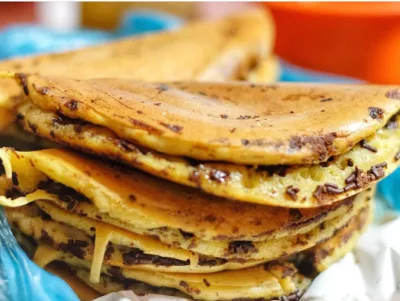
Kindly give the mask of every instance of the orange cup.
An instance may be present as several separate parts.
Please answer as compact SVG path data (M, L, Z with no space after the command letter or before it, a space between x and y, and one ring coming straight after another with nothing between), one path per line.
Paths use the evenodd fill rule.
M272 13L276 23L277 37L275 50L278 55L289 62L311 69L344 75L362 79L375 83L400 84L400 3L325 3L307 2L303 3L275 2L273 3L263 3Z

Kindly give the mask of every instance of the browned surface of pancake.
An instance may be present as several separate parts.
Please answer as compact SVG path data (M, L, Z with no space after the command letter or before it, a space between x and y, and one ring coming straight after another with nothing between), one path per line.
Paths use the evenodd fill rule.
M104 79L81 81L31 75L17 75L17 80L33 102L44 110L61 113L66 116L109 128L121 139L167 154L190 157L201 160L219 160L242 164L306 164L324 161L333 155L341 154L351 149L354 145L383 127L400 108L400 92L395 87L383 86L309 85L290 84L268 85L256 85L244 83L183 83L157 84L142 83L126 80Z
M74 51L58 54L49 54L26 58L14 59L0 63L0 70L7 71L40 73L46 75L56 75L82 79L103 77L118 78L129 78L137 80L150 81L180 80L185 79L212 80L240 79L261 58L267 57L271 50L274 38L274 30L271 17L261 10L254 10L213 22L200 22L192 23L178 30L136 37ZM10 80L0 81L0 104L13 105L9 101L10 97L20 94L19 88Z
M110 196L121 208L138 208L142 212L147 212L156 221L168 221L169 226L211 237L218 238L222 240L253 236L254 237L261 236L280 229L285 230L296 228L306 223L323 217L329 212L341 206L347 207L353 202L353 198L331 205L318 208L291 210L286 208L265 206L238 202L212 196L193 189L164 181L135 170L116 165L108 164L74 152L58 149L33 152L18 152L19 159L28 158L34 166L55 180L64 184L85 195L94 201L106 202L95 191L102 191L102 194ZM114 210L119 209L114 206Z

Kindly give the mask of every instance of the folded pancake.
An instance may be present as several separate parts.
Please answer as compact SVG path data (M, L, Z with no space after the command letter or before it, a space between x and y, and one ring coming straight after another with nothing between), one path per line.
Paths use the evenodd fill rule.
M300 227L309 225L307 221L322 222L328 216L332 218L344 214L329 215L330 212L346 207L354 202L354 198L335 204L313 209L292 210L284 208L239 203L208 195L196 190L164 181L138 171L108 162L102 162L71 151L56 149L28 152L18 152L4 147L0 152L0 156L5 174L2 179L6 182L2 187L4 191L3 195L9 195L16 190L25 197L16 199L1 197L2 205L14 207L23 205L37 197L49 199L70 210L83 210L86 214L93 215L99 212L108 222L115 218L139 228L148 229L167 226L193 233L205 240L262 240L281 237L287 233L297 234ZM64 202L57 201L57 197L71 195L71 199L87 199L88 204L80 200L76 206L66 206ZM241 220L241 227L237 227L237 220Z
M297 84L263 85L254 85L246 83L205 83L197 82L187 83L153 84L114 79L76 80L54 77L45 77L37 75L13 74L21 87L32 102L44 111L57 112L67 117L110 129L121 139L168 155L185 156L199 160L226 161L238 164L276 165L281 164L307 164L327 161L331 156L345 153L362 140L372 135L385 126L388 122L400 109L400 92L393 86L301 85Z
M249 70L253 68L261 60L268 57L272 49L274 38L274 28L272 19L269 14L262 10L252 10L216 21L210 22L197 22L191 23L177 30L139 36L69 52L36 56L9 60L0 63L0 70L4 70L16 72L28 72L71 77L71 78L84 79L104 77L119 78L127 78L144 81L189 80L212 80L245 79ZM5 105L10 107L14 105L13 97L20 94L18 87L12 80L0 81L0 106Z
M158 90L161 86L128 82L122 87L119 81L103 81L104 85L100 86L98 81L78 82L58 79L54 80L29 76L25 81L31 100L18 108L18 120L27 131L71 147L118 161L180 184L200 188L210 194L246 202L297 208L315 207L341 200L371 186L392 172L399 165L400 135L397 112L400 101L386 97L387 87L311 86L281 85L277 86L253 86L245 84L189 84L186 89L174 83L167 91ZM258 135L254 141L277 138L275 147L252 144L250 148L266 152L261 161L267 161L276 165L242 165L222 162L202 161L168 155L139 146L142 138L151 143L171 138L176 139L174 149L181 148L182 125L197 117L205 123L194 126L190 131L204 127L201 132L205 135L213 135L210 125L231 131L223 140L239 131L247 131L247 135ZM339 148L334 141L343 146L342 153L317 164L282 165L289 160L302 157L308 163L304 153L310 153L310 158L320 151L322 160ZM309 133L335 127L337 136L329 147ZM138 116L157 116L162 119L168 115L182 116L179 124L161 121L157 126L133 117ZM236 148L229 142L224 149L225 155L234 156L235 151L241 156L251 155L247 143ZM254 120L248 112L252 105L259 111L270 110L267 120L258 116ZM215 115L221 108L236 110L242 120L234 120L223 114ZM298 111L289 111L293 95L301 95ZM210 90L215 89L217 94L198 95L192 92L199 87ZM158 138L148 135L147 131L159 134ZM190 105L199 115L187 110ZM210 115L204 113L211 109L216 111ZM314 95L327 96L328 101ZM191 137L195 138L199 135L192 132ZM289 132L292 138L285 142ZM288 145L290 149L278 151ZM346 137L344 127L350 134ZM231 98L223 99L228 93ZM44 87L46 93L39 93ZM339 113L340 108L347 113ZM210 140L210 147L215 143Z
M75 256L68 252L54 249L46 245L39 243L33 260L41 266L45 266L52 261L67 263L71 270L81 279L94 289L104 294L125 289L131 289L137 293L160 293L181 296L176 290L195 299L204 300L228 300L240 298L254 299L261 298L267 300L284 296L296 295L299 299L302 291L309 285L311 278L303 276L303 272L315 271L319 273L321 263L328 265L339 259L354 246L356 239L366 227L371 217L371 201L367 207L361 210L359 214L352 218L348 225L334 234L331 238L311 249L291 257L283 258L279 261L266 263L255 267L232 271L225 271L209 274L190 274L157 272L151 272L134 268L123 268L105 264L101 268L102 277L99 283L93 283L90 278L90 271L91 265L90 261ZM304 260L317 253L322 255L316 255L314 261ZM21 231L12 221L14 231ZM330 258L328 263L325 259Z
M5 206L21 208L6 210L10 221L16 224L21 231L39 241L45 241L56 249L67 250L80 258L94 262L94 279L102 262L115 266L148 270L193 273L210 273L227 269L239 269L299 252L314 246L330 237L367 206L371 191L367 190L355 196L333 205L312 209L300 210L240 203L209 196L197 190L177 185L118 165L97 161L72 152L58 149L32 152L18 152L4 148L0 153L5 174L0 185L4 196L0 196L0 203ZM30 206L22 206L31 202L36 202ZM241 225L236 224L240 219Z
M155 270L171 272L210 273L226 269L238 269L254 265L303 250L331 236L346 225L352 217L366 207L368 203L365 199L361 209L354 203L355 210L349 209L346 213L346 218L337 218L321 223L312 230L302 234L259 242L244 241L218 242L190 239L190 245L187 238L192 233L181 233L186 236L180 243L178 238L170 242L162 240L155 234L145 234L139 235L135 232L130 232L120 228L66 211L48 201L38 200L35 203L15 209L7 209L7 213L10 223L16 224L23 233L32 237L38 241L43 241L60 250L66 250L83 259L90 260L100 256L100 262L126 268L133 267L138 269ZM100 234L105 239L100 242ZM103 249L100 245L104 245Z

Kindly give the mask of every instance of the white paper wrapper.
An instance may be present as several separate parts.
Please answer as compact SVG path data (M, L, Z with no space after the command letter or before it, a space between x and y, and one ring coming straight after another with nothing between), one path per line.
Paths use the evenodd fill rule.
M333 265L327 270L319 275L313 282L300 301L400 301L400 218L381 226L373 226L361 237L355 250ZM96 299L96 301L178 301L186 300L180 298L156 295L151 295L139 297L131 292L118 292Z
M179 298L175 297L152 294L151 294L144 296L137 296L131 291L121 291L123 292L114 293L101 297L93 301L185 301L188 299Z
M359 240L359 242L353 253L348 255L344 258L319 275L314 281L301 300L302 301L334 301L338 300L349 301L400 301L399 288L400 290L400 219L395 220L382 226L372 226Z

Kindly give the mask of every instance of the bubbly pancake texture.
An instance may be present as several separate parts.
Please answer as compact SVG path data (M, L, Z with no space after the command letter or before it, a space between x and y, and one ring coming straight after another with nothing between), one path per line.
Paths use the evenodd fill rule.
M112 131L121 139L168 155L183 156L206 161L227 161L238 164L266 165L289 164L309 164L327 161L331 156L345 153L362 140L374 134L388 122L400 109L400 92L394 86L305 85L295 84L257 85L245 83L207 83L203 82L158 84L142 83L129 80L107 79L88 80L84 81L35 75L15 74L16 79L32 102L44 111L57 112L70 118L105 127Z
M399 119L398 115L393 116L384 127L354 146L346 153L330 158L327 162L311 165L246 166L220 162L202 162L166 155L143 148L121 139L107 128L74 120L54 113L44 111L31 103L27 103L19 108L19 121L26 130L65 145L119 161L152 174L183 185L201 188L207 193L241 201L270 205L298 208L319 206L341 200L373 185L384 177L390 174L399 164L400 138Z

